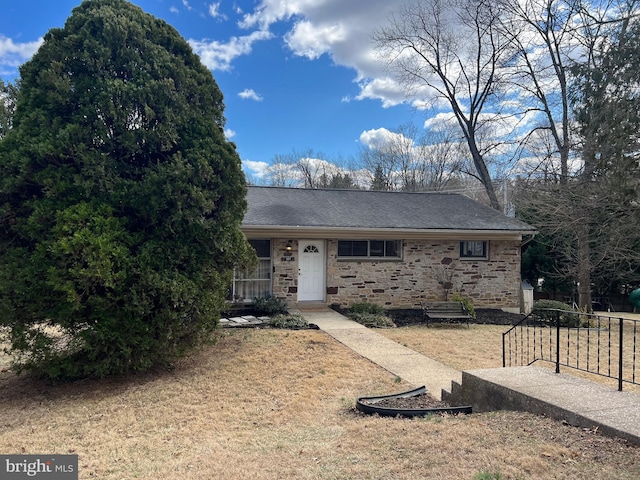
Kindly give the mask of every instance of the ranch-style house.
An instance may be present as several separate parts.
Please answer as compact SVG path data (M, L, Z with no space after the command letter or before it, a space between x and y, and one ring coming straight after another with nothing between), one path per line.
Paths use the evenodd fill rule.
M307 189L248 186L248 207L241 228L257 252L260 266L253 272L236 272L232 290L233 301L249 302L258 297L273 295L286 301L291 306L310 302L347 307L354 303L368 301L389 308L420 308L420 302L447 300L454 292L469 298L476 308L496 308L518 313L521 308L521 246L536 234L533 227L459 194Z

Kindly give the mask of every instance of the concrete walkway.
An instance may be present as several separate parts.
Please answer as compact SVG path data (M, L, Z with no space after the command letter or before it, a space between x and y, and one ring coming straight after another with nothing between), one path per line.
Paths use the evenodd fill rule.
M431 396L459 405L472 405L475 412L501 409L520 410L549 416L583 428L596 429L606 435L620 437L640 446L640 395L617 390L567 374L556 374L547 369L536 367L517 367L476 370L460 372L401 345L327 308L319 308L309 310L295 311L306 319L349 348L406 381L416 386L424 385Z
M307 321L314 324L347 347L416 387L425 386L430 395L440 400L442 389L451 390L452 382L461 382L462 373L399 344L347 318L332 310L306 310L300 312Z

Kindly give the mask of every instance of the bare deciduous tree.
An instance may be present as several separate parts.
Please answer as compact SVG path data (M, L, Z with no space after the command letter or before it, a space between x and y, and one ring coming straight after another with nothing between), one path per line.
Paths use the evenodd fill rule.
M378 32L374 37L381 54L410 96L418 95L428 100L447 103L451 109L466 141L476 174L484 186L491 206L499 210L500 204L496 195L479 135L483 125L483 114L492 101L501 81L499 67L508 51L506 45L497 29L499 10L495 9L492 1L461 0L450 2L442 0L431 0L403 6L392 18L389 25Z
M525 143L540 130L545 130L553 141L554 148L551 157L544 155L544 160L559 160L553 165L558 165L557 177L561 183L566 183L569 173L569 158L571 150L571 135L569 95L568 89L569 71L575 60L571 58L580 55L574 52L580 47L575 21L582 9L581 1L531 0L498 0L498 4L506 14L501 15L499 28L504 36L509 39L512 55L509 64L512 74L510 78L511 88L518 93L518 101L521 102L523 112L533 118L534 126L524 137ZM548 164L544 171L550 172Z
M393 131L388 132L385 140L362 148L360 154L360 168L367 175L369 184L373 190L397 190L414 192L421 191L433 191L445 189L460 171L462 162L461 157L459 138L448 129L428 130L420 133L414 125L404 125Z
M576 152L580 154L580 168L565 168L560 177L551 182L535 180L520 199L521 209L545 235L554 254L561 259L562 271L576 282L580 308L591 309L591 294L593 286L627 281L634 276L637 280L640 263L640 237L637 233L639 178L638 152L640 145L637 132L640 127L639 107L640 69L636 54L640 45L640 27L629 28L630 19L635 16L636 1L616 5L615 16L605 16L602 10L594 10L598 15L587 9L574 11L573 28L584 20L581 63L573 66L571 82L567 85L566 100L568 108L572 99L576 115L573 124L566 126L574 130ZM573 99L569 94L572 83L574 87ZM610 3L599 6L614 7Z
M267 172L268 182L273 186L307 188L358 188L356 179L357 175L340 164L343 162L326 160L323 154L309 149L301 152L294 151L288 154L277 154L272 161Z

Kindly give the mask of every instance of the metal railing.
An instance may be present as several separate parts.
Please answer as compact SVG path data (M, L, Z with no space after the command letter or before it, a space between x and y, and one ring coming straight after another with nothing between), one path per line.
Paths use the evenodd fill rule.
M504 333L502 341L503 367L530 365L538 361L554 362L556 374L560 372L561 366L618 380L618 390L622 390L624 383L640 385L640 376L638 370L638 338L640 334L640 321L599 314L591 314L553 309L537 309Z

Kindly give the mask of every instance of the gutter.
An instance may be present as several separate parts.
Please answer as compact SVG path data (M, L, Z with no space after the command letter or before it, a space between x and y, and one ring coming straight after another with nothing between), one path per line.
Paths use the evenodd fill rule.
M529 233L529 238L524 238L521 242L520 246L521 248L528 244L529 243L534 240L535 237L538 232L536 231L532 232L534 233Z
M448 229L412 229L390 228L359 228L329 227L290 226L276 227L269 225L242 225L241 230L249 237L296 238L341 239L422 239L445 240L512 240L523 241L523 236L532 236L524 242L529 243L537 232L529 230L492 230L488 229L476 230Z

